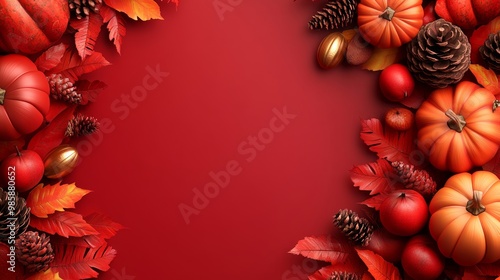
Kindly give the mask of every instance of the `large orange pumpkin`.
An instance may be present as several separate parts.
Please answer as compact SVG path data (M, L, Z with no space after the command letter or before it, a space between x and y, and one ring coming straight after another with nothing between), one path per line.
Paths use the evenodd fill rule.
M489 91L472 82L462 81L454 87L451 86L433 91L416 112L416 121L418 128L418 145L423 152L427 154L432 165L441 170L449 170L456 173L470 170L473 166L480 166L486 163L494 157L500 145L500 110L493 110L495 96Z
M358 15L357 20L360 33L367 42L379 48L385 48L398 47L410 41L417 35L419 30L423 23L423 17L424 13L422 5L422 0L361 0L358 6L357 11Z
M500 259L500 181L496 175L488 171L478 171L471 173L464 172L451 176L444 185L433 197L430 203L429 208L431 215L429 226L430 233L436 241L441 252L444 256L452 258L458 264L467 266L476 264L481 262L488 263L494 262Z

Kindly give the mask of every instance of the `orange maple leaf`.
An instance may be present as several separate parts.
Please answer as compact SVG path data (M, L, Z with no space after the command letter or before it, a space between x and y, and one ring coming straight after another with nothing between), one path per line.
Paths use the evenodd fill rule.
M31 214L32 214L40 218L47 218L49 214L53 214L57 211L64 211L65 208L75 208L75 203L92 191L79 188L74 184L65 184L55 183L57 184L43 186L43 183L34 188L29 194L26 202L27 206L31 208Z
M382 70L391 65L399 61L400 57L400 48L375 48L369 60L364 63L361 67L366 70L374 71L378 71Z
M50 267L49 269L45 271L41 271L36 273L32 275L28 278L25 280L64 280L59 276L59 272L54 272Z
M158 4L153 0L104 0L105 4L114 9L118 11L126 14L132 19L136 20L140 19L145 21L152 19L163 19L161 15L160 8ZM178 3L178 0L174 1L174 3Z
M471 64L469 67L470 71L472 72L476 79L478 83L491 92L496 96L500 95L500 86L498 78L493 70L489 69L487 69L484 67L478 64Z

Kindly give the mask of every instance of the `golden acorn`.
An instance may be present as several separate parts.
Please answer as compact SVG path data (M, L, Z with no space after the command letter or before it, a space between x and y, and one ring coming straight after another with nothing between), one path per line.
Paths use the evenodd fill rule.
M46 157L44 161L45 170L44 174L47 178L54 179L59 179L67 175L72 172L78 163L79 157L77 150L69 145L60 145L49 152Z
M346 53L348 43L342 33L338 32L334 32L325 37L320 44L317 51L317 59L320 66L325 69L329 69L335 67L340 64L343 60Z

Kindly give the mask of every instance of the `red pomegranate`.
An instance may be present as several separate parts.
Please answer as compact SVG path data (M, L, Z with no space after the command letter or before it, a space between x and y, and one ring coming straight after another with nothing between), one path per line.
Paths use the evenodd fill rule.
M6 52L13 53L33 54L41 51L52 45L55 41L59 40L67 28L69 20L69 8L67 0L46 0L42 1L34 0L0 0L0 49Z

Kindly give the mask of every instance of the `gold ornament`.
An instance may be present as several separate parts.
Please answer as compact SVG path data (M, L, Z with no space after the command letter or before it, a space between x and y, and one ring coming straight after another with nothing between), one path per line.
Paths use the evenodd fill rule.
M343 60L346 53L348 43L343 34L338 32L334 32L325 37L320 44L317 51L317 59L320 66L325 69L329 69L335 67L340 64Z
M72 172L78 163L79 156L77 150L69 145L60 145L49 152L44 161L45 171L44 175L48 178L53 179L59 179L67 175Z

